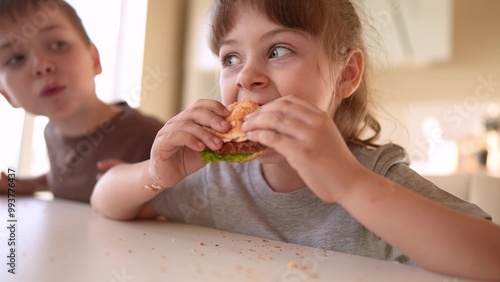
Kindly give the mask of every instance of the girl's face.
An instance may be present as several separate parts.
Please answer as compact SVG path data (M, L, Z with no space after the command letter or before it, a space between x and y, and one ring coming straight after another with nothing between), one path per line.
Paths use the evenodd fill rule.
M101 72L101 67L98 54L95 46L86 44L62 11L52 15L46 14L46 21L31 22L27 20L36 18L34 13L44 13L42 9L31 8L15 22L6 17L0 20L0 92L13 106L21 107L34 114L47 116L53 120L64 119L77 112L91 97L95 96L95 88L94 77Z
M331 60L323 53L318 39L307 33L287 28L272 22L264 15L249 9L235 15L235 25L223 39L219 54L222 64L220 83L223 103L227 105L235 101L251 99L262 105L283 96L292 95L300 97L323 110L332 112L334 85L331 69Z

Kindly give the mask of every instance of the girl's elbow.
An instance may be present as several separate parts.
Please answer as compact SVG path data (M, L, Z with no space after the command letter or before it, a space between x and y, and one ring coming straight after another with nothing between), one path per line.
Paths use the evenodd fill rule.
M125 213L120 211L118 211L108 208L97 205L92 204L92 208L100 215L108 219L120 221L129 221L133 220L137 218L137 215Z
M129 221L137 219L139 213L134 210L126 210L122 207L114 205L112 201L106 201L105 199L101 199L98 195L93 194L91 198L90 204L94 211L95 211L99 214L104 217L112 220L123 221Z
M90 201L91 208L100 215L106 218L116 220L127 220L127 219L115 211L113 211L113 210L109 203L104 199L97 193L94 192L91 196Z

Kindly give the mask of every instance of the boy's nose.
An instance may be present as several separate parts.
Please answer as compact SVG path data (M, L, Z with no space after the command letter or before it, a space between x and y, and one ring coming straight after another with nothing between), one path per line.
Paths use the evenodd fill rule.
M37 55L34 61L34 74L37 76L41 76L52 73L55 71L55 65L49 60L43 56L38 56Z
M241 89L245 89L250 90L267 87L269 84L269 79L265 72L262 68L252 64L253 65L247 64L241 71L238 76L236 83L236 86Z
M45 74L49 74L53 72L54 71L54 67L51 65L47 65L39 68L37 68L36 73L37 76L41 76Z

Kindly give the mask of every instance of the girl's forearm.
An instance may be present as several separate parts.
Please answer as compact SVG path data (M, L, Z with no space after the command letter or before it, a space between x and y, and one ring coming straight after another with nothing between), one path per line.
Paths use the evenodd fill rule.
M94 209L101 214L109 218L120 220L128 220L135 219L141 212L147 203L158 194L143 187L146 185L151 185L153 181L149 173L149 160L140 163L130 164L122 164L114 166L109 170L100 178L95 187L91 199L91 204Z
M428 269L442 273L467 277L490 279L500 279L500 227L486 220L452 210L420 196L374 173L366 172L356 186L343 196L339 201L356 219L373 232L403 252L417 263Z

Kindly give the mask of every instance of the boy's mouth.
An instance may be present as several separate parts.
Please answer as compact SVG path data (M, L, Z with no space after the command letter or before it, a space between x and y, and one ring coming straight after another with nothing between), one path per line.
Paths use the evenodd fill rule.
M48 98L56 96L60 94L65 88L66 87L59 85L55 84L51 84L46 86L41 90L40 97L44 98Z

